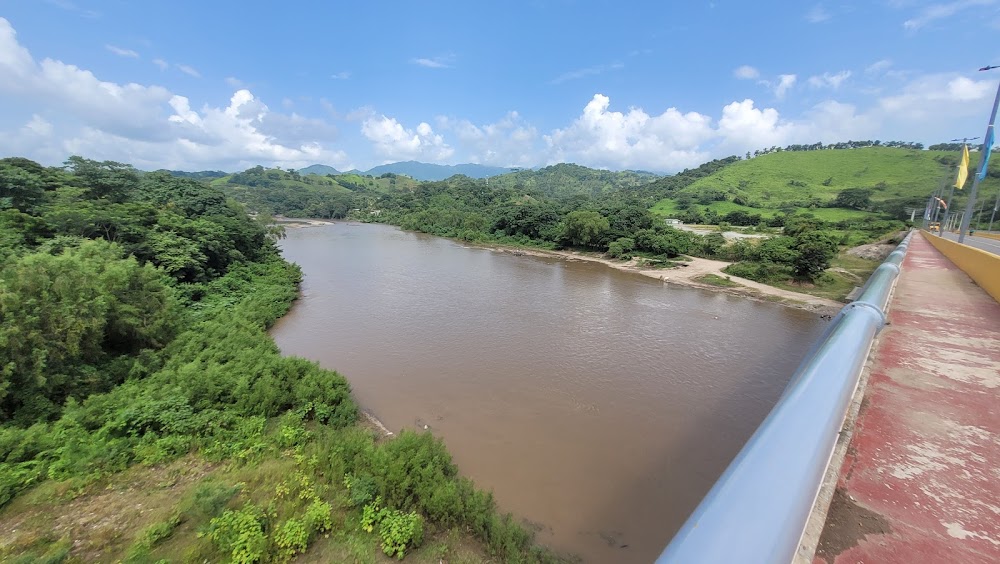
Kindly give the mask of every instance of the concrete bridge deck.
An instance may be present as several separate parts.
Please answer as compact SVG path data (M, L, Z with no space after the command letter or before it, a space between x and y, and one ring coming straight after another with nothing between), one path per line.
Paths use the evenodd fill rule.
M814 562L819 563L1000 563L1000 305L919 235L914 237L903 265L888 317L890 324L881 333L870 367L869 379Z

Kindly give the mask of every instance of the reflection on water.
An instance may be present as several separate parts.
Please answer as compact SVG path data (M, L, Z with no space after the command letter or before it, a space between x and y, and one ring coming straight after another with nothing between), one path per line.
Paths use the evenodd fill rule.
M274 327L272 334L285 354L304 356L346 375L359 402L393 430L425 424L444 439L462 473L494 492L501 507L540 527L539 540L555 549L580 554L588 562L648 562L654 559L769 410L794 369L825 324L815 314L705 291L678 287L594 264L508 255L380 225L339 225L291 230L282 245L285 257L303 266L303 299Z

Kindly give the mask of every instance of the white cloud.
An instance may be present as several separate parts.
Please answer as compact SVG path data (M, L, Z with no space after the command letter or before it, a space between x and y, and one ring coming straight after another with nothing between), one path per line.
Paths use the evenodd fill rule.
M836 89L840 87L842 83L850 77L852 73L848 69L834 74L825 71L822 75L813 76L808 79L808 84L814 88L827 88L825 87Z
M168 62L160 58L156 58L152 60L152 63L156 65L161 71L165 71L169 66Z
M892 66L892 61L887 59L882 59L870 65L865 69L865 73L871 75L878 75L883 73L889 70Z
M235 77L230 76L224 79L227 85L233 88L240 89L245 88L245 83L241 80Z
M580 115L569 127L555 130L544 138L548 151L548 162L575 162L592 166L615 168L644 168L658 170L675 170L695 165L706 160L707 153L699 149L700 144L712 137L711 118L696 112L683 113L671 107L659 115L651 116L639 108L630 108L626 113L609 111L610 98L596 93Z
M410 63L427 68L450 68L454 62L455 56L451 54L429 58L417 58L411 59Z
M993 81L975 81L963 76L937 75L929 75L916 80L907 85L900 94L883 98L878 102L885 111L907 114L914 119L941 113L941 105L945 103L966 103L988 99L994 88ZM970 104L969 111L980 113L982 109Z
M536 144L538 137L537 129L523 120L517 111L511 111L498 121L490 124L476 125L469 120L439 117L437 121L440 129L453 133L457 139L458 153L462 160L475 163L502 166L512 166L527 167L537 164L538 154Z
M15 120L20 115L31 118L22 128L0 132L0 149L51 164L59 163L72 153L92 158L124 161L143 168L218 168L234 170L257 164L299 166L320 162L349 167L353 165L343 151L328 148L326 144L336 137L336 128L321 120L273 112L247 90L238 90L225 107L203 106L200 110L192 109L189 99L161 87L103 81L90 72L50 58L37 63L28 50L18 43L15 31L6 19L0 18L0 95L5 101L2 117Z
M792 126L780 120L778 110L771 108L761 109L755 107L753 99L746 99L741 102L734 102L724 107L719 121L718 130L721 140L722 147L731 147L738 150L751 146L762 147L783 144L788 137Z
M755 67L747 65L743 65L734 70L734 76L739 79L755 79L759 78L760 74L758 70Z
M550 84L559 84L568 81L590 76L598 75L608 71L623 69L625 64L618 62L607 65L599 65L590 67L567 72L562 74L550 81Z
M454 155L454 150L445 142L443 136L435 133L429 124L423 122L418 125L416 131L406 128L395 119L382 115L372 116L362 121L361 133L372 142L376 153L385 158L387 162L403 160L422 160L438 163L442 162Z
M119 56L131 58L138 58L141 56L136 51L115 46L114 45L106 44L105 47L107 50Z
M986 6L994 4L996 0L959 0L947 3L935 4L924 7L916 17L908 19L903 23L903 27L908 30L915 31L935 21L948 18L960 12L970 8L981 6Z
M796 82L797 78L796 74L781 74L779 77L778 85L774 86L774 94L779 99L783 99L788 90L792 88Z
M346 80L351 77L351 73L347 71L342 71L331 75L331 79L342 80Z
M818 4L811 9L806 15L805 18L809 23L820 23L829 20L831 17L830 13L824 9L822 5Z
M33 114L31 119L24 127L25 130L40 136L45 137L50 136L53 130L53 125L37 114Z
M182 64L175 64L176 68L182 72L196 78L200 78L201 74L197 70L192 67L188 65Z

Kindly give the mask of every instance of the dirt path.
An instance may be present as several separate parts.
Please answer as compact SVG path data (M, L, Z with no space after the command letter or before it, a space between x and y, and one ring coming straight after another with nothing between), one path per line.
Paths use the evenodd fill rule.
M636 273L670 283L718 291L816 312L822 315L833 315L842 308L844 304L836 301L778 288L750 280L725 274L720 271L731 263L727 262L693 257L682 266L666 269L644 268L638 265L636 260L624 261L609 259L597 254L574 251L555 251L494 246L485 246L491 249L516 255L521 255L560 258L566 260L578 260L601 263L619 270ZM729 287L707 284L698 280L704 274L715 274L730 280L739 285Z

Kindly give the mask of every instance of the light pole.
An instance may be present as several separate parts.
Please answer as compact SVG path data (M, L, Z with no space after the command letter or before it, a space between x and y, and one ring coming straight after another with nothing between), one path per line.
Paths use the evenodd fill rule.
M958 242L963 243L968 230L973 208L977 197L978 186L980 181L980 176L985 176L987 164L986 160L987 150L991 150L994 139L993 131L995 119L1000 101L1000 85L998 85L997 94L996 94L983 144L981 151L980 166L981 172L977 172L974 178L972 187L966 207L966 212L963 217L960 228ZM1000 64L993 66L985 66L978 71L987 71L996 68L1000 68Z

